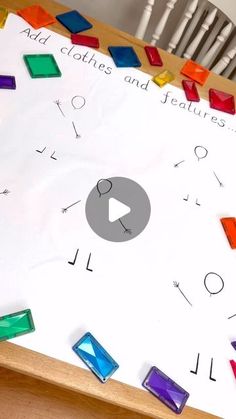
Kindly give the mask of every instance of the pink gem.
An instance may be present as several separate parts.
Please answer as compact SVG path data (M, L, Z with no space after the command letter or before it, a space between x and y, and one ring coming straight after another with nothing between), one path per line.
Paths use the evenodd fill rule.
M210 107L217 110L231 114L235 115L235 105L234 96L230 94L214 89L210 89L209 91L209 95Z
M188 101L199 102L200 100L200 99L195 82L190 80L182 80L182 84L185 92L186 97Z
M234 360L230 360L230 363L235 377L236 379L236 362Z

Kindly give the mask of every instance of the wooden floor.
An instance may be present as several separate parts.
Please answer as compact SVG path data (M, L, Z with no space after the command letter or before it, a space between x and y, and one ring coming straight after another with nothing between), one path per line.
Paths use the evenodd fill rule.
M94 399L86 397L74 392L65 390L38 380L14 372L0 367L0 419L102 419L106 418L121 419L147 419L147 417L121 408L118 408L113 405L104 403Z

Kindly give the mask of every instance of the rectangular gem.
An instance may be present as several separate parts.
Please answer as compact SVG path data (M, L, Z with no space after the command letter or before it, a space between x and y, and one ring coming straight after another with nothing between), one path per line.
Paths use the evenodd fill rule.
M119 366L114 360L106 351L101 345L93 336L91 333L87 332L72 348L74 351L91 370L99 379L101 382L105 383L112 374L117 370Z
M35 329L31 312L30 308L25 310L21 311L0 317L0 341L2 341L17 337L34 331Z
M71 40L73 44L81 45L90 47L95 48L99 48L99 39L96 37L89 36L77 34L71 34Z
M148 390L168 407L176 413L181 413L186 403L190 393L187 392L181 387L161 371L157 367L153 366L148 373L144 381L143 382L143 386Z
M190 80L182 80L182 84L184 89L185 95L188 101L197 102L201 101L200 100L200 99L195 82Z
M230 245L232 249L236 249L236 218L231 217L227 217L225 218L221 218L220 220L223 227L228 240Z
M163 64L163 63L158 50L155 46L145 46L144 48L149 61L151 65L156 66L162 66Z
M61 75L60 69L59 69L55 59L53 55L51 54L37 54L33 55L25 55L23 56L25 63L32 78L37 78L56 77L60 77Z
M0 28L3 29L5 25L7 17L8 17L8 10L6 8L2 7L0 7Z
M0 89L16 89L16 84L15 77L13 76L4 75L0 75Z

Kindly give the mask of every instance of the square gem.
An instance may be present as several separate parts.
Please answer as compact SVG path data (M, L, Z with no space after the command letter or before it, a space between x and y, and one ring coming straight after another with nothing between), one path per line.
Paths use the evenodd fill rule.
M3 29L5 25L7 17L8 17L8 10L6 8L2 7L0 7L0 28Z
M73 10L56 16L57 20L64 26L72 33L77 33L92 28L92 24L86 19L77 11Z
M148 373L144 381L143 382L143 386L148 390L168 407L176 413L181 413L186 403L190 393L187 392L181 387L161 371L157 367L153 366Z
M204 85L210 73L210 71L204 67L203 67L200 65L191 60L186 61L186 62L181 70L181 73L195 81L201 85Z
M15 77L13 76L4 75L0 75L0 89L16 89L16 84Z
M56 22L55 18L46 11L39 5L34 5L27 7L18 11L17 14L20 16L31 25L34 29L38 29L45 26L52 24Z
M61 75L60 69L59 69L55 59L53 55L51 54L39 54L35 55L25 55L23 56L25 63L32 78L37 78L56 77L60 77Z
M234 115L235 113L235 105L234 96L230 94L214 89L209 89L209 95L210 107L217 110L228 113Z
M170 71L166 70L165 70L160 73L154 76L152 80L160 87L162 87L168 83L169 83L174 80L175 77L174 76Z
M34 324L30 308L22 311L10 314L0 317L0 341L2 341L17 337L18 336L32 332L35 330Z
M99 379L101 382L105 383L112 374L117 370L119 366L114 360L106 351L101 345L93 336L92 334L88 332L72 347L74 351L91 370Z
M138 57L133 48L134 47L126 46L109 46L108 49L117 67L140 67L141 63Z

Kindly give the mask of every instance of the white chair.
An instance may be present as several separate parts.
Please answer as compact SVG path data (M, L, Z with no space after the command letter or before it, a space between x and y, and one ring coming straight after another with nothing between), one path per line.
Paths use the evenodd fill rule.
M217 73L229 78L235 79L236 67L236 0L211 0L210 2L206 0L165 0L164 10L157 18L157 24L152 34L151 39L147 39L146 34L149 27L153 20L153 14L158 15L158 8L161 4L161 0L147 0L135 36L140 39L144 39L153 45L157 45L171 53L193 60ZM168 25L174 13L178 14L177 25L173 26L173 18L172 24Z

